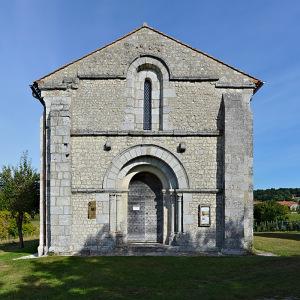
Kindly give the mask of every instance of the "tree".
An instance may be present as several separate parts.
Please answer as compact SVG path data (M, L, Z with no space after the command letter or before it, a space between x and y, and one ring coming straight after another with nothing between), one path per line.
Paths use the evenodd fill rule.
M287 219L287 215L289 211L288 207L281 205L275 201L265 201L254 206L254 217L255 221L259 223L260 222L283 221Z
M39 174L32 168L30 160L28 158L28 154L26 151L21 157L19 165L16 167L4 166L0 174L0 205L1 209L7 209L16 220L20 244L20 248L24 248L23 233L23 228L24 214L28 213L32 216L38 212L39 186Z
M272 189L267 189L263 190L259 189L258 190L254 190L254 198L255 200L264 201L274 200L278 201L283 200L293 200L294 197L300 197L300 188L278 188L280 189L270 188Z
M5 210L6 208L4 196L3 192L1 188L1 185L0 187L0 211ZM1 178L0 180L0 185L1 183Z

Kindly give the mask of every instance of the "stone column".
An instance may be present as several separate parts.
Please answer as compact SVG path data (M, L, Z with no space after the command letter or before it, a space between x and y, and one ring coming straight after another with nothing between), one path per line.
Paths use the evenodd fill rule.
M167 208L169 204L168 199L168 197L165 190L162 190L162 198L163 216L163 225L162 229L163 243L165 243L167 237L168 229L168 224L169 220L168 215L168 210Z
M171 230L170 234L172 240L173 239L175 230L175 196L174 194L170 194L170 198L171 212L170 216L171 226Z
M180 195L177 195L177 232L180 233L182 232L182 201L183 197L182 194L178 194Z
M120 233L121 229L120 227L121 215L121 194L116 194L116 232Z
M118 247L122 247L124 243L124 238L121 226L122 218L122 196L121 194L117 194L115 195L116 211L116 221L115 219L116 225L116 231L115 235L116 241L116 246Z
M252 114L250 108L250 103L251 93L244 91L230 92L223 95L224 103L225 130L224 139L224 150L225 154L224 161L224 184L225 208L224 251L231 252L240 252L250 247L252 243L252 228L253 224L252 207L253 203L252 184L252 165L253 161L252 140Z
M111 234L115 234L117 225L116 206L116 194L110 194L109 197L109 230Z

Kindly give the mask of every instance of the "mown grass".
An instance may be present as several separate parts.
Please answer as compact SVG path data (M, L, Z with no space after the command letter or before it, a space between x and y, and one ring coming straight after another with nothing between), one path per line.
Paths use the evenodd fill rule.
M14 258L34 252L38 241L28 241L24 250L17 249L17 244L10 244L0 245L0 299L252 299L294 297L300 297L300 287L297 283L300 279L300 256L282 257L262 257L256 256L234 257L97 257L64 257L52 256L38 259L22 260L11 260ZM259 236L269 242L269 237ZM290 239L280 238L279 240L290 241Z
M261 251L270 252L282 256L289 256L298 255L300 258L300 232L267 232L265 233L255 233L254 244L254 248Z

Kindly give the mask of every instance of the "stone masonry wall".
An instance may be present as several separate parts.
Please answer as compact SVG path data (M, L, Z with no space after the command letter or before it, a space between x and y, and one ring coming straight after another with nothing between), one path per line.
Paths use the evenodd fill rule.
M222 162L218 159L218 155L221 155L221 149L217 152L221 138L215 137L123 137L72 137L71 143L72 149L72 188L80 189L81 188L91 188L89 189L101 188L104 176L113 158L122 151L132 146L140 144L154 144L162 147L168 150L178 157L182 163L189 177L191 188L217 188L221 183L219 170L222 166ZM187 147L185 153L177 153L177 148L180 142L185 142ZM104 151L103 146L108 139L111 143L112 147L111 151ZM219 175L219 180L216 179Z
M183 203L183 231L175 237L179 246L203 250L224 247L230 249L250 248L252 241L252 120L249 102L253 91L253 78L250 77L147 27L143 27L122 39L84 58L45 77L37 82L47 106L47 124L48 128L47 145L47 236L50 251L59 252L110 249L113 243L107 226L113 224L118 201L108 201L109 193L82 193L76 189L101 189L104 176L115 156L129 147L142 144L153 144L163 147L172 153L180 160L188 175L191 191L182 191ZM116 135L117 131L124 131L125 116L131 108L126 106L126 91L128 70L135 60L145 56L158 60L165 66L168 89L172 96L163 109L168 115L171 126L166 129L181 132L194 132L195 136L173 136L169 133L164 136L134 136ZM211 227L198 227L198 204L208 204L211 208ZM97 217L94 221L87 218L88 201L96 201ZM93 134L98 131L114 131L113 135L108 136ZM186 152L178 153L178 145L183 142L186 144ZM208 192L201 189L220 189L222 193ZM112 146L109 151L103 147L107 141ZM161 89L162 97L168 98L167 92ZM107 207L108 203L115 203L116 207ZM198 132L206 132L206 136L201 136ZM77 135L89 133L89 137Z
M225 247L228 252L233 252L242 248L251 250L253 234L253 195L252 168L253 162L252 133L252 116L250 106L251 93L244 92L244 93L231 91L224 94L225 120L225 137L224 150L225 154L224 173L225 217Z
M78 89L73 91L71 111L72 131L87 131L120 130L124 122L126 105L125 88L126 84L126 80L81 80ZM169 117L175 130L200 131L213 131L219 129L219 121L220 107L222 96L221 89L216 89L210 82L170 82L170 86L175 89L176 94L176 98L168 102Z
M214 194L191 194L192 199L185 208L187 214L192 217L188 224L184 225L183 232L176 241L177 245L188 251L211 251L220 250L223 234L222 211L222 199L218 196ZM79 193L72 195L73 213L72 220L73 224L72 227L71 252L83 252L86 250L104 252L109 251L114 245L114 240L109 237L109 223L99 222L106 213L108 208L105 208L102 201L103 193ZM201 205L209 205L211 209L211 226L207 227L198 227L198 206ZM88 205L89 201L96 201L96 207L97 219L87 219ZM127 201L126 193L121 196L121 201Z
M222 94L220 90L215 88L213 84L209 82L171 82L171 86L175 86L176 96L175 101L169 101L169 105L170 113L169 117L171 120L175 129L191 131L206 131L222 129L219 125L220 109Z
M125 76L129 66L137 57L144 55L151 55L162 59L166 64L170 70L170 74L172 78L181 77L181 78L190 77L218 78L225 83L252 83L249 77L230 68L205 55L179 43L146 27L143 27L134 33L104 48L97 51L81 60L45 77L42 82L46 84L62 84L65 78L74 78L78 76Z
M89 194L73 194L72 197L73 213L72 218L72 222L71 251L76 253L86 250L97 252L98 251L105 252L105 250L109 250L113 243L109 238L109 228L108 219L105 224L105 222L99 221L103 216L107 215L109 209L107 205L105 206L102 201L98 201L99 197L103 197L103 194L97 194L93 193ZM88 203L91 201L96 201L96 219L88 219Z
M183 208L184 214L189 216L189 220L184 220L184 224L183 233L178 240L179 245L183 245L186 249L191 250L209 251L220 249L222 243L223 231L223 227L222 216L223 214L222 197L218 195L214 194L197 193L193 193L190 201L183 200L184 207ZM206 205L210 206L211 223L210 226L199 226L198 213L199 205Z
M71 197L71 169L70 146L70 129L71 125L70 118L70 106L71 102L70 93L64 92L51 91L42 93L47 109L47 152L47 205L47 246L49 251L57 251L61 252L68 251L71 239L72 212Z
M98 130L120 130L124 118L126 103L124 95L126 80L81 80L78 90L74 90L73 94L71 112L72 120L72 130L91 130L89 131Z

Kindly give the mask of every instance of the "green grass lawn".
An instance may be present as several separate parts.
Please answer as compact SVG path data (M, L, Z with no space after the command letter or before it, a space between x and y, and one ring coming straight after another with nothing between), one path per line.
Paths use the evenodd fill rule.
M276 254L282 256L289 256L298 255L300 259L300 232L269 232L265 233L255 233L254 246L255 249Z
M16 244L0 244L0 299L257 299L270 298L281 299L285 297L300 297L300 259L299 252L289 252L296 256L284 257L266 257L256 256L234 257L96 257L64 257L52 256L38 259L22 260L11 260L14 258L34 252L37 246L37 240L26 241L26 248L22 250L18 249ZM271 239L279 237L260 236L255 237L255 245L263 250L267 248L264 244L268 245ZM299 246L298 234L295 238L292 234L291 238L284 238L280 235L279 243L292 241L296 238Z

